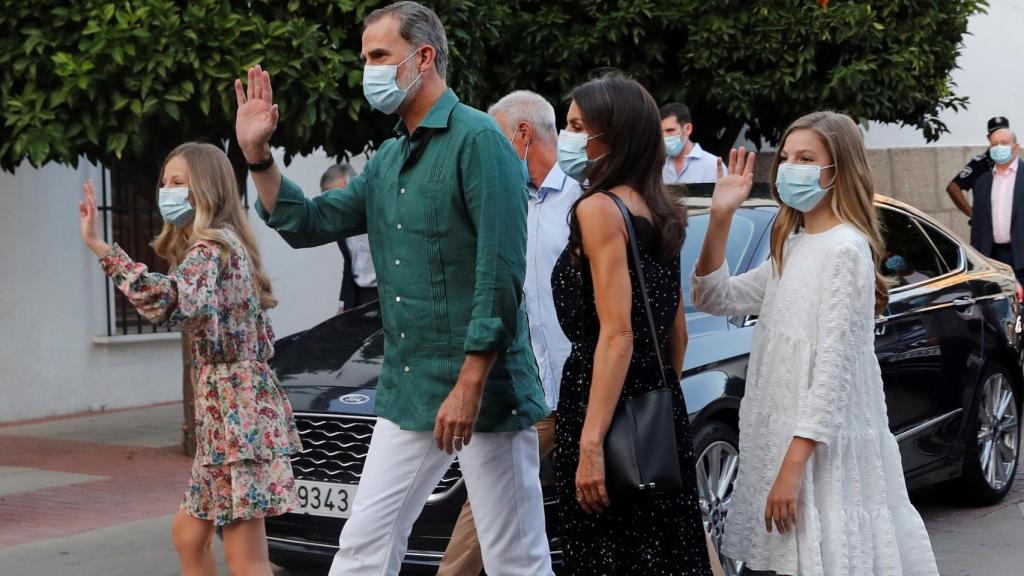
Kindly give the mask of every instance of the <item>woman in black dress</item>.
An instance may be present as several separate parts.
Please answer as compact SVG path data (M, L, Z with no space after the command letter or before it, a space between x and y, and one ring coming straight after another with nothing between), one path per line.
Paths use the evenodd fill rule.
M675 424L684 489L680 494L620 502L610 498L605 487L604 439L618 399L638 396L661 385L660 369L670 382L678 381L686 343L685 318L681 302L680 252L685 224L681 209L666 196L660 176L665 154L657 105L641 84L618 76L605 76L574 89L565 129L559 137L558 163L571 177L590 183L570 215L570 241L553 271L552 284L559 321L573 347L563 372L556 436L556 479L565 559L570 575L711 575L696 488L691 433L681 389L673 385ZM641 300L623 218L614 201L601 191L617 195L629 209L638 241L643 269L658 334L652 339ZM664 365L657 363L654 346L661 346Z

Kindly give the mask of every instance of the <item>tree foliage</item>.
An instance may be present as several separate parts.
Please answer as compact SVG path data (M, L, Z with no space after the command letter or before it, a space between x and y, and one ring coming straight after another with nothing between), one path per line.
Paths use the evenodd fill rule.
M775 144L791 121L813 110L832 109L846 112L859 121L895 122L921 129L927 139L934 140L947 129L938 117L943 110L963 108L967 100L954 94L951 78L970 16L986 8L984 0L839 0L819 2L812 0L721 0L713 2L702 0L580 0L569 2L514 0L508 23L502 26L502 41L492 49L488 84L533 89L564 103L572 87L586 78L587 71L602 67L620 68L647 86L658 102L683 101L689 105L695 120L695 139L720 152L727 150L745 125L752 141Z
M938 114L966 105L950 81L969 16L985 8L984 0L761 0L628 0L444 0L431 3L445 23L452 55L448 79L463 100L483 108L515 88L540 91L564 111L571 88L602 68L619 68L646 85L660 102L682 100L693 109L698 140L717 150L729 146L745 125L752 140L774 144L787 124L803 113L822 108L841 109L861 121L878 120L918 127L931 140L946 130ZM80 155L103 163L151 162L182 141L197 138L232 140L235 102L230 82L255 62L271 71L282 117L274 143L294 155L323 145L330 154L357 153L389 136L395 119L370 111L362 95L359 55L362 18L385 2L370 0L125 0L13 1L0 14L0 167L11 171L25 158L37 166L49 161L75 163Z

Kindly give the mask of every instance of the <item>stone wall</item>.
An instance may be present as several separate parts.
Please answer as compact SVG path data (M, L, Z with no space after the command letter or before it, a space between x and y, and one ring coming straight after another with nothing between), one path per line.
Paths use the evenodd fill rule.
M984 151L985 147L902 147L896 148L873 149L868 151L877 193L886 195L911 205L925 212L954 231L964 240L969 240L968 218L956 208L946 191L946 187L972 156Z
M965 241L969 239L969 228L967 218L955 206L946 192L946 186L972 156L984 151L985 147L948 147L928 146L918 147L879 148L868 150L868 158L874 178L876 193L888 196L904 202L927 213L959 235ZM773 152L761 152L758 157L755 173L755 181L768 182Z

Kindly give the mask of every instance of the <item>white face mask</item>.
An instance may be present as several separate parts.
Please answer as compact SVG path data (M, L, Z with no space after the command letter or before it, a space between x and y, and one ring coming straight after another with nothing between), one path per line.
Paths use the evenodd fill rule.
M408 95L409 91L419 80L422 76L422 72L404 89L400 88L397 83L398 69L419 52L418 48L408 55L403 61L396 65L364 65L363 90L368 103L374 108L386 114L394 113L404 101Z

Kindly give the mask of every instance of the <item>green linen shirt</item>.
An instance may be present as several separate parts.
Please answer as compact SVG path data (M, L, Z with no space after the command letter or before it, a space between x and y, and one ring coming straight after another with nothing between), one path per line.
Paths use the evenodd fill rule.
M498 357L486 381L476 431L499 432L525 429L548 414L531 348L522 291L525 274L526 221L528 196L516 154L492 117L461 103L450 89L441 96L411 136L400 121L394 138L386 141L345 189L332 189L315 198L306 198L297 185L283 178L273 214L269 216L261 202L256 204L257 213L293 247L316 246L367 232L377 275L385 338L384 360L375 403L376 413L411 431L433 430L438 409L453 388L467 352L498 351Z

